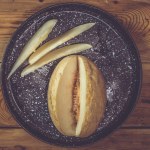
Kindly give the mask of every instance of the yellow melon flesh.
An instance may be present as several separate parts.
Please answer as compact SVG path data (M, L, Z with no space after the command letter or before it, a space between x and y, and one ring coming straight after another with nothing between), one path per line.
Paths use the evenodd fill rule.
M39 29L28 42L23 49L20 55L13 66L8 76L9 79L10 77L17 69L27 58L31 55L44 40L48 37L49 33L50 33L57 22L57 20L55 19L51 19L53 20L50 20L43 24Z
M80 100L79 98L80 102L79 100L80 106L80 113L78 121L76 128L76 132L75 135L78 136L79 136L81 131L84 120L86 108L86 85L87 87L86 78L86 72L84 64L81 58L78 58L79 69L79 73L80 77L79 76L80 82Z
M60 80L57 92L56 104L56 108L58 119L60 123L60 127L63 132L68 135L73 136L75 133L75 125L73 116L72 111L72 101L73 97L72 93L74 82L74 80L77 68L77 59L75 56L74 58L70 60L68 64L66 66Z
M75 37L84 32L88 30L94 26L96 24L94 23L85 23L87 24L83 24L73 28L61 35L51 40L43 45L39 48L38 48L36 52L32 54L29 58L29 64L34 64L36 62L45 55L49 52L51 51L60 45Z
M65 135L70 136L82 137L86 137L94 133L98 126L100 121L103 119L105 109L106 101L106 94L104 81L103 77L101 73L94 63L84 56L75 55L73 56L69 56L63 59L58 65L54 71L52 75L48 92L48 101L50 113L52 119L56 127L59 131Z

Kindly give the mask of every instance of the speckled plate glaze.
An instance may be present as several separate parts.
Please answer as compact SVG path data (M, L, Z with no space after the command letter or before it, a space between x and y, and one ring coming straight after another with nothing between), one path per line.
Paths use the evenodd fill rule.
M65 146L80 146L88 144L103 138L109 134L123 122L131 111L138 97L141 85L141 65L139 55L135 46L130 36L114 17L100 9L88 5L71 3L72 4L62 4L51 6L40 11L32 16L21 25L15 33L9 43L4 56L2 66L2 91L9 109L20 125L27 131L34 136L50 144ZM101 70L104 76L106 82L107 100L107 105L105 115L103 120L94 134L85 138L67 137L58 132L53 124L49 115L47 104L47 90L50 77L55 67L60 60L58 60L48 64L23 78L21 78L20 73L27 64L27 60L13 75L8 81L7 77L13 65L26 43L43 23L52 18L58 19L58 22L53 31L45 42L61 34L69 29L81 24L89 22L96 22L96 25L91 29L71 40L60 46L62 46L74 43L84 42L92 44L93 48L79 54L86 56L92 60Z

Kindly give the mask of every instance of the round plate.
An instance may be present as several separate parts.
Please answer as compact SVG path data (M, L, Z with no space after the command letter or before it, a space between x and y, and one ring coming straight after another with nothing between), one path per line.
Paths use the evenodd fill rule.
M50 144L65 146L79 146L91 143L100 139L111 133L115 129L125 120L133 108L139 94L141 83L141 65L138 52L130 36L114 17L100 9L84 4L68 3L70 4L62 4L51 6L40 11L32 16L21 25L13 36L5 52L2 67L2 89L4 97L10 111L20 125L28 132L32 135ZM8 74L23 48L28 41L43 23L53 18L58 19L58 22L45 42L57 36L78 25L90 22L96 22L96 25L92 28L73 39L61 45L62 46L74 43L84 42L92 44L93 48L78 54L86 56L94 62L101 70L104 76L106 84L107 100L106 112L103 120L99 125L99 126L94 134L85 138L67 137L58 132L52 122L48 111L47 102L47 94L48 84L52 73L55 67L61 59L48 64L23 78L21 78L20 73L27 64L27 61L14 73L8 81L7 78Z

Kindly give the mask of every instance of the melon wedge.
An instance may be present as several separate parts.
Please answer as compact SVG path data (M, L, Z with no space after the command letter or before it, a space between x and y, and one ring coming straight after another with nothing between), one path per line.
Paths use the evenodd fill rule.
M39 60L35 63L31 65L29 65L25 68L24 69L21 74L22 78L23 77L28 74L35 71L37 69L45 65L46 64L47 64L62 57L72 54L78 53L82 51L86 50L92 47L91 45L87 44L72 44L74 45L69 45L55 50L51 52L50 52L44 56Z
M75 37L91 28L96 24L94 23L85 23L87 24L83 24L73 28L61 35L51 40L43 45L39 48L38 48L36 52L32 54L29 58L29 64L34 64L36 62L45 55L49 52L51 51L60 45Z
M8 76L9 79L10 77L17 69L27 58L31 55L44 40L48 37L49 33L50 33L57 22L57 20L55 19L51 19L53 20L50 20L43 24L39 29L28 42L23 49L21 53L13 66Z

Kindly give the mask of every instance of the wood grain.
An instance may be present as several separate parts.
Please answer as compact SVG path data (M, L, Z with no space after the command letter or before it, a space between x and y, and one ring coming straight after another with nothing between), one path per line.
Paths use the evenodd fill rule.
M90 4L103 9L106 10L119 19L119 20L130 33L134 40L139 50L141 58L143 70L143 81L141 95L135 109L130 116L122 126L122 128L118 130L113 134L107 138L102 141L90 146L81 148L83 150L88 150L92 149L97 150L99 149L104 150L150 150L150 86L150 14L150 0L0 0L0 62L2 61L2 57L7 44L13 34L21 23L25 20L31 15L41 9L53 4L68 2L77 2ZM62 148L48 145L44 143L37 140L29 135L23 130L20 127L14 120L9 112L3 99L2 94L0 90L0 150L33 150L40 149L45 150L49 149L56 150L67 150L67 148Z
M149 120L150 112L150 92L148 92L150 87L150 67L149 63L144 63L143 66L143 82L141 94L140 98L136 107L134 111L128 119L123 125L123 127L142 127L147 126L145 127L150 127L150 118ZM3 99L2 93L0 90L0 127L5 127L3 126L12 127L19 127L19 126L10 114Z
M1 90L0 93L0 127L19 127L19 126L13 118L9 111L8 110L8 109L4 101Z
M110 136L107 138L101 141L99 141L91 145L80 148L77 149L82 150L91 150L89 149L96 150L100 150L98 149L105 150L141 150L141 146L143 150L149 150L150 145L150 141L149 143L148 140L150 137L150 129L125 129L119 129ZM11 150L34 150L38 149L47 150L67 150L67 148L58 147L54 146L51 146L40 141L31 136L22 129L5 129L1 130L0 128L0 150L6 150L4 149ZM69 150L74 150L74 148L69 148Z
M150 62L150 49L149 51L150 44L150 40L149 36L150 32L150 15L149 17L150 10L150 6L145 4L145 2L143 6L141 3L136 3L136 8L135 5L135 1L111 1L110 3L106 3L106 1L99 2L98 0L92 1L88 1L83 0L75 2L83 2L101 7L105 9L117 17L130 32L137 45L137 46L140 51L142 62ZM18 0L12 1L7 0L9 1L0 1L1 4L0 9L0 42L1 40L0 47L1 51L0 52L0 61L2 60L3 50L4 52L7 43L14 32L20 24L32 14L36 12L36 11L53 3L53 1L47 0L45 0L41 2L37 0L32 0L22 1ZM60 0L56 0L55 3L62 2L64 2ZM70 2L68 0L65 2ZM5 10L2 9L5 8Z

